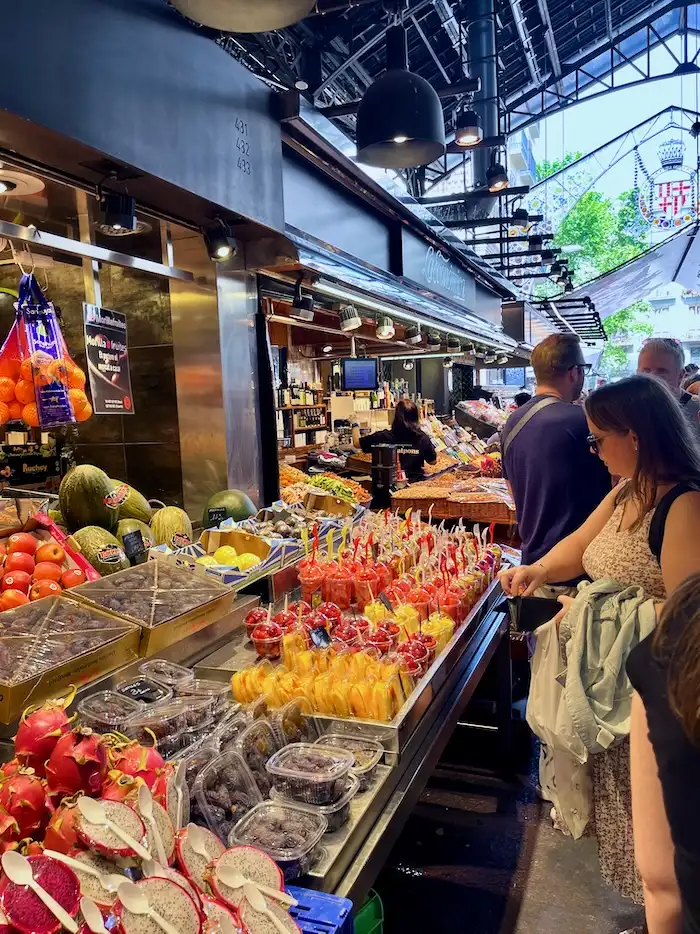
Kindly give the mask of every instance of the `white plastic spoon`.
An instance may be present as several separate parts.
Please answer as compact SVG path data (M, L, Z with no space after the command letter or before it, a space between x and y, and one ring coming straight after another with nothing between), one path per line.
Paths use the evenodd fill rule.
M19 885L28 886L59 921L61 925L73 934L77 934L79 929L77 924L67 911L47 892L34 880L31 864L22 855L15 851L8 851L3 854L1 861L3 870L12 883Z
M120 886L118 894L119 899L127 910L134 914L147 916L153 921L167 934L179 934L178 930L152 908L149 903L146 894L137 887L134 883L127 881Z
M177 765L174 779L177 798L176 815L176 831L181 830L183 823L183 815L184 795L186 789L189 795L189 789L187 789L185 776L186 770L186 764L183 759Z
M285 892L265 885L245 877L243 874L225 866L219 866L216 870L217 877L226 885L232 888L242 888L247 884L252 884L264 895L291 907L295 907L298 903L296 900Z
M289 930L266 905L263 895L253 884L247 883L244 887L245 898L249 903L254 911L267 917L281 934L289 934Z
M82 814L89 823L108 828L138 855L141 859L151 859L152 857L149 851L122 829L108 818L102 803L83 794L78 800L77 805Z
M93 934L109 934L104 924L102 913L93 900L84 896L80 902L80 909L83 917L88 927Z
M63 863L80 872L83 872L98 879L103 888L108 892L116 892L118 888L125 879L124 875L102 873L94 867L75 859L60 852L49 849L45 849L43 854Z
M234 927L233 923L227 914L221 913L218 919L219 929L222 934L238 934L238 930Z
M187 839L195 853L205 858L210 862L211 858L207 850L204 836L201 832L200 827L190 822L187 826Z
M138 790L138 807L140 812L152 830L160 863L164 865L168 862L162 838L154 815L152 794L147 785L141 784Z

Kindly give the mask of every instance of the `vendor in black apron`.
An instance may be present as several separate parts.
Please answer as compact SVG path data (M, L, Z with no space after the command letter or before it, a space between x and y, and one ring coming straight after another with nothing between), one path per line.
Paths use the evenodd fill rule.
M400 463L409 483L416 482L425 479L423 468L425 463L432 464L436 462L436 452L432 442L428 435L420 429L418 409L413 402L401 399L396 406L392 427L387 430L380 430L360 439L358 426L353 426L353 443L365 453L370 453L373 446L380 444L396 445Z

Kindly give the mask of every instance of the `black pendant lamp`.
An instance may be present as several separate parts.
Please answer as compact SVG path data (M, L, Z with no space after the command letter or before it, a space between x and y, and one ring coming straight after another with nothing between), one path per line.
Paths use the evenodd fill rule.
M428 81L408 71L407 34L401 24L389 27L386 36L387 71L367 89L359 107L356 126L357 162L382 168L399 169L427 165L442 156L445 150L445 133L443 112L439 97Z
M241 33L254 33L275 30L294 24L309 14L315 5L315 0L171 0L174 7L181 13L193 21L205 26L226 32Z

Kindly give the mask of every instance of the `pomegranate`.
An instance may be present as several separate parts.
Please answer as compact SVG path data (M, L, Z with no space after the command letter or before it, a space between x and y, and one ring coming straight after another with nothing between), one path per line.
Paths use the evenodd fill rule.
M67 854L79 845L75 823L79 813L76 806L76 798L67 798L56 808L49 821L44 838L43 844L46 848Z
M44 781L31 769L20 768L16 773L5 780L0 787L0 805L18 824L21 838L39 836L48 820L49 814L46 803L46 786Z
M45 765L61 736L70 730L73 718L68 717L66 710L76 696L74 687L66 697L49 700L39 707L29 707L23 712L17 734L14 739L17 757L25 765L34 769L39 776L45 776Z
M108 768L107 748L102 737L88 728L78 728L61 736L58 741L47 763L47 784L51 794L71 795L81 792L94 796L99 796Z
M123 745L113 747L110 751L110 762L112 767L127 775L142 779L151 790L152 790L160 771L164 767L165 763L163 758L155 746L150 747L141 745L138 741L133 741Z
M115 769L109 771L107 778L103 786L101 796L102 800L124 801L129 798L134 798L138 792L138 787L143 783L141 779L123 773Z

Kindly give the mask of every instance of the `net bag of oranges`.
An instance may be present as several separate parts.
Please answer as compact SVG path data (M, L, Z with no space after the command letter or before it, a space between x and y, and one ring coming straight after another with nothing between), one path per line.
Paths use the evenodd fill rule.
M86 378L84 373L74 362L68 352L54 307L46 298L32 274L25 274L20 281L15 321L0 351L0 426L10 422L23 422L26 427L46 429L88 420L92 414L92 408L85 391Z

